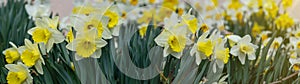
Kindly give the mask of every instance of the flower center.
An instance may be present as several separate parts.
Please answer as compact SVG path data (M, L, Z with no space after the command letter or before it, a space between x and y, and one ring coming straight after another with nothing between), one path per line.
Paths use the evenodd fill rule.
M241 45L240 47L240 51L244 53L252 53L254 50L251 46L247 45Z
M87 22L83 25L86 25L84 26L84 30L87 31L93 28L96 28L98 32L98 36L99 38L102 37L103 28L102 23L101 21L95 19L91 19L91 20Z
M108 10L109 11L106 11L104 15L110 18L109 20L108 27L108 28L112 28L116 26L118 23L119 17L117 13L113 12Z
M29 50L27 49L22 53L21 58L25 65L30 67L34 65L35 65L36 61L40 58L40 54L38 50Z
M8 80L8 84L20 84L24 82L27 77L26 74L26 72L18 71L20 72L10 72L12 71L8 72L7 79Z
M168 40L168 43L173 51L178 52L179 52L183 49L181 49L180 46L178 39L177 40L176 36L170 36Z
M81 56L85 58L90 57L96 50L96 46L95 42L90 41L85 39L82 39L82 41L81 39L76 47L76 53Z
M40 43L38 42L42 42L47 43L49 39L51 36L51 32L46 28L37 28L33 33L32 37L34 41Z
M20 55L18 52L19 51L13 50L8 50L5 52L5 56L7 63L11 64L9 63L13 63L13 61L18 60Z

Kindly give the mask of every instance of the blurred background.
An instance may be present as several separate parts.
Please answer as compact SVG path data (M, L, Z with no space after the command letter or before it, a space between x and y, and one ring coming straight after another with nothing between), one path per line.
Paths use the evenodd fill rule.
M71 14L73 6L74 6L73 2L76 0L50 0L51 2L51 10L55 13L59 13L59 15L63 17L68 15ZM300 0L293 0L293 6L288 9L288 12L290 15L298 20L300 19L300 11L297 10L300 9ZM86 0L89 1L100 1L98 0ZM2 2L6 2L6 0L0 0ZM224 0L218 0L222 2L222 1L226 1ZM185 0L180 0L183 1Z

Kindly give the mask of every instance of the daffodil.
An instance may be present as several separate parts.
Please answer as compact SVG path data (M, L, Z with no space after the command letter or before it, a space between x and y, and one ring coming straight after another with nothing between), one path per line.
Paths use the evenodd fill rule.
M292 45L295 51L299 56L300 53L300 39L299 38L291 37L290 38L290 42Z
M229 44L231 47L235 45L241 38L240 36L236 35L231 35L227 36Z
M246 35L238 41L237 45L233 46L230 51L230 53L234 56L238 56L238 57L241 62L241 64L245 64L245 58L247 54L249 60L254 60L256 59L255 52L258 47L258 46L251 43L251 39L250 35Z
M262 42L263 42L269 38L269 36L267 35L271 34L271 31L262 31L259 35L260 39L261 37Z
M260 31L264 29L264 27L255 22L252 28L252 35L255 36L256 36L262 32Z
M16 63L18 64L6 64L5 66L9 71L6 78L7 79L7 83L10 84L32 84L33 80L33 78L30 74L29 72L30 72L27 66L26 66L20 62Z
M286 13L281 15L277 18L276 18L275 22L277 29L282 29L283 28L284 29L292 27L295 23L292 17L291 17Z
M138 25L139 31L139 33L142 38L146 35L146 33L148 25L147 24L143 24L139 26Z
M286 9L291 6L292 6L293 2L293 0L282 0L281 5L282 3L283 8Z
M241 8L242 8L243 4L239 1L241 0L231 0L231 2L228 6L229 9L232 9L237 10Z
M38 46L35 42L35 44L31 44L33 43L29 40L27 39L25 39L25 46L20 46L23 47L24 47L24 49L21 53L21 59L24 64L29 67L30 67L34 66L36 69L38 73L43 74L42 64L46 64L44 62L44 60L41 54L40 53Z
M62 33L57 30L58 18L59 17L54 18L54 20L52 20L46 17L45 17L41 19L37 19L35 25L36 23L36 27L33 28L29 30L28 31L29 34L33 36L32 37L34 41L34 42L38 43L42 43L46 45L46 49L48 53L49 52L53 46L54 43L59 43L63 42L65 38L64 37Z
M209 57L213 54L213 50L214 46L212 40L207 38L207 37L209 33L210 32L206 32L202 34L199 38L196 44L195 43L190 52L191 56L194 56L195 54L196 58L196 64L199 65L203 59L205 59Z
M164 27L165 28L161 33L160 35L155 38L155 41L159 46L164 47L164 57L168 56L170 54L179 59L181 57L186 44L189 45L191 44L191 41L186 37L187 31L186 25L179 21L178 16L177 14L173 12L170 18L165 18L164 23L165 24Z
M107 16L109 20L107 26L111 32L113 36L117 36L119 35L120 25L121 23L122 25L120 14L118 10L117 6L112 6L110 7L106 10L104 11L104 15L106 18Z
M88 32L77 33L76 38L70 43L66 46L67 48L68 49L72 51L76 51L75 58L75 60L80 60L84 58L91 58L89 57L96 58L100 58L102 52L101 49L103 47L107 44L107 42L101 38L98 38L97 29L94 28L87 31Z
M291 70L293 68L294 71L299 71L300 70L299 66L300 62L300 58L297 53L297 52L294 51L296 50L291 50L289 53L290 56L289 61L291 65L290 68Z
M2 52L5 56L6 62L9 64L13 63L13 62L18 60L20 57L20 52L19 54L20 50L19 47L18 49L16 45L11 42L8 43L13 47L7 49Z
M81 14L88 15L96 13L100 13L100 12L99 8L96 7L89 3L81 2L82 3L78 2L80 3L76 4L72 11L73 14ZM82 4L83 3L85 4Z
M28 18L32 18L34 20L38 18L44 17L48 17L50 14L50 1L48 0L28 0L28 4L25 5L25 8L27 13L30 17Z
M91 15L87 16L83 15L77 15L73 16L72 21L73 21L72 23L74 27L75 30L80 33L83 32L88 32L89 30L96 29L98 33L97 38L111 39L112 37L112 35L110 31L107 26L108 24L109 19L105 17L101 18L103 17L99 15Z
M198 29L200 25L199 26L198 21L196 17L191 15L189 13L182 16L183 21L187 24L188 28L190 31L190 33L191 31L194 35Z
M230 55L229 54L230 50L229 52L229 48L226 48L224 47L227 40L226 38L224 39L219 38L219 41L215 40L216 41L217 41L216 45L214 47L214 52L212 57L213 59L213 71L215 74L217 67L220 68L224 68L224 64L228 63Z
M162 5L164 7L168 8L172 10L175 10L177 5L179 4L179 1L177 0L163 0Z
M187 42L186 43L187 39L185 36L185 34L179 34L183 32L177 31L179 32L172 32L167 30L163 30L163 32L156 37L155 40L155 41L159 46L164 47L163 56L166 57L170 54L175 57L179 59L181 58L183 51Z

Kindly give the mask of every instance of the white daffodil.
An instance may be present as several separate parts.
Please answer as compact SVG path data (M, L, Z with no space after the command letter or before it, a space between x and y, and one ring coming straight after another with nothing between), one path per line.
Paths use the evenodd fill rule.
M88 57L96 58L100 58L100 57L102 53L101 48L105 46L107 43L106 41L101 38L98 38L97 30L94 28L87 31L88 32L77 33L76 38L70 43L66 46L67 48L68 49L72 51L76 51L75 58L75 60L80 60L84 58L90 58Z
M12 47L7 49L2 52L5 56L6 62L10 64L14 62L15 61L19 60L19 59L21 55L20 50L21 52L21 48L18 48L14 43L10 42L9 43Z
M50 1L48 0L28 0L28 4L25 5L26 12L27 12L30 17L28 18L33 18L33 20L34 20L41 17L48 17L50 14Z
M168 56L170 54L179 59L181 58L183 51L183 50L185 47L187 39L185 36L185 34L181 35L183 34L178 34L171 32L167 30L163 30L161 34L155 38L155 42L160 46L165 48L164 49L163 53L164 57Z
M274 56L277 50L281 44L283 40L282 37L278 37L276 38L275 38L270 47L268 51L267 58L268 59L269 57L273 57L271 58L274 59L273 54ZM263 45L265 45L261 48L265 47L270 40L270 38L269 38L263 42ZM281 47L285 47L283 46L285 45L281 46Z
M213 61L213 72L215 73L218 65L218 68L224 68L224 64L228 63L229 57L230 57L229 52L229 48L226 48L224 47L226 42L227 42L227 38L223 39L219 38L218 40L213 40L218 42L216 44L214 47L214 52L212 57Z
M107 26L108 24L109 19L104 17L103 16L103 19L101 15L91 15L87 16L83 15L75 15L72 19L73 19L72 22L73 25L75 30L80 33L85 32L86 32L92 29L96 29L98 34L97 36L98 38L111 39L112 37L112 35L110 31Z
M155 40L155 41L159 46L164 47L164 57L168 56L170 54L179 59L181 58L183 51L185 47L185 45L189 45L193 42L191 40L186 37L187 31L186 25L185 25L181 22L179 22L177 14L173 12L170 18L165 18L164 23L165 24L164 27L165 28L161 33L161 34L156 37Z
M291 37L290 38L290 43L292 44L293 48L298 55L300 55L300 39L299 38Z
M172 28L175 28L173 27L180 25L177 23L181 23L180 22L178 18L178 14L177 14L174 12L173 12L170 17L171 18L164 18L164 28L167 30L172 30Z
M34 45L30 40L26 39L25 40L25 46L20 46L23 47L24 47L24 49L21 53L21 59L24 64L29 67L30 67L34 66L36 69L38 73L43 74L42 64L46 64L44 62L44 60L41 54L40 53L38 46L36 43Z
M210 32L206 32L202 34L199 38L196 44L195 43L191 50L190 54L192 55L190 56L194 56L195 53L197 55L195 55L196 57L196 64L199 65L203 59L207 59L206 58L211 56L212 55L214 46L212 41L211 39L207 39L207 37L209 33Z
M46 49L48 53L49 52L53 46L54 43L59 43L63 42L65 38L64 37L62 33L57 30L58 18L59 17L55 17L52 19L45 17L41 18L43 19L38 18L36 21L36 27L32 28L33 29L28 30L28 34L32 35L33 40L37 43L41 43L46 45Z
M30 74L29 71L30 73L30 71L27 66L26 66L20 62L16 63L18 64L6 64L5 66L9 71L6 78L7 79L7 83L10 84L32 84L33 80L33 78Z
M228 39L228 41L231 47L235 45L241 38L240 36L236 35L230 35L225 37L229 38Z
M294 51L296 50L291 50L289 54L290 54L289 62L291 63L290 69L293 67L295 66L293 65L300 64L300 58L296 52Z
M258 38L262 40L262 42L263 42L269 38L269 36L267 36L273 32L270 31L264 31L259 34L260 38Z
M233 46L230 51L230 53L234 56L238 56L238 57L242 64L246 63L245 62L245 58L247 54L249 60L254 60L256 59L255 52L258 47L258 46L251 43L251 39L250 35L247 35L245 36L238 41L237 45Z

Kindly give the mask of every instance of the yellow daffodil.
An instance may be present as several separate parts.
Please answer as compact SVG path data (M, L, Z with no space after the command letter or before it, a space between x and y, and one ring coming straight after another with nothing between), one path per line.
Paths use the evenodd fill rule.
M2 52L5 56L6 62L9 64L13 63L13 62L18 60L20 57L20 52L19 54L20 50L19 47L18 49L16 45L11 42L8 43L13 47L7 49Z
M139 26L138 25L139 31L139 33L142 38L146 35L146 33L148 25L147 24L143 24Z
M224 39L219 38L219 40L215 46L214 47L213 60L214 58L213 65L213 72L215 73L218 65L218 68L224 68L224 63L225 65L228 61L230 56L229 53L229 51L230 53L229 48L225 48L224 46L227 40L226 38Z
M139 0L131 0L129 1L131 5L136 6L138 4Z
M172 10L175 10L177 5L179 4L179 1L177 0L163 0L162 5L164 7L168 8Z
M16 63L18 64L6 64L5 66L9 71L6 78L7 79L7 83L10 84L32 84L33 80L33 79L29 72L30 72L27 66L26 66L20 62Z
M21 59L24 64L29 67L30 67L34 66L38 72L38 73L43 74L42 64L45 64L41 54L40 53L38 46L35 42L35 44L31 44L33 43L29 40L27 39L25 39L25 46L21 46L25 48L24 49L21 54Z
M197 18L196 18L193 16L189 14L186 14L182 16L183 21L187 24L188 28L190 31L191 32L193 33L191 34L195 34L199 27L198 21Z
M29 30L28 31L29 34L33 36L32 37L34 41L34 42L38 43L42 43L46 45L46 49L48 53L49 52L53 46L54 43L59 43L63 42L65 38L64 37L62 33L57 30L58 18L59 17L57 17L52 20L46 17L45 17L41 19L37 19L35 25L36 23L36 27L33 28Z
M207 39L207 37L209 33L210 32L206 32L202 34L199 38L196 44L195 43L190 52L191 56L194 56L195 53L196 59L196 64L199 65L201 63L202 59L206 59L206 58L211 56L212 55L214 46L212 41L211 39Z
M66 36L66 41L69 43L73 41L74 39L73 31L72 28L70 28Z
M230 53L234 56L238 56L239 60L240 60L241 64L245 64L245 58L247 54L249 60L254 60L256 59L255 52L258 47L258 46L251 43L251 39L250 35L247 35L245 36L238 41L237 45L233 46L230 51Z
M111 39L112 37L112 35L110 31L107 27L108 22L109 20L108 18L96 15L91 15L87 16L83 15L75 15L77 16L73 16L75 17L71 19L74 19L72 23L74 25L74 29L78 32L80 33L83 32L87 32L92 29L96 29L98 33L97 38Z
M231 0L231 2L228 6L229 9L232 9L237 10L241 8L242 8L243 4L238 0Z
M293 0L282 0L281 5L282 3L283 8L286 9L291 6L292 6L293 2Z
M116 6L113 6L111 7L107 10L104 11L104 16L107 17L108 17L108 22L107 26L111 32L113 36L118 36L119 34L120 24L122 24L121 19L119 12L120 11L116 11L118 10Z
M77 34L75 39L65 47L68 47L66 48L72 51L76 51L75 58L76 60L80 60L84 58L90 58L88 57L96 58L100 58L102 52L101 49L103 47L107 44L107 42L101 38L98 38L97 30L94 28L92 29L91 29L86 32L79 33Z
M279 29L283 28L284 29L292 27L295 23L292 17L291 17L286 13L281 15L275 20L275 22L277 29Z
M264 27L259 25L259 24L255 22L252 28L252 35L255 36L256 36L262 32L260 31L264 29Z
M276 18L276 17L278 13L279 8L274 0L267 0L267 1L264 6L264 7L266 10L268 14L268 16L270 16L272 18Z

